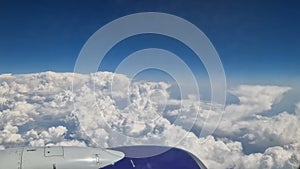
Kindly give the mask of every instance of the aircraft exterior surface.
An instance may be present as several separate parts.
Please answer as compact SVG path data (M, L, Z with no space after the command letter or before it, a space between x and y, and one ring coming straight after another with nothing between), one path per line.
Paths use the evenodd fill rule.
M137 146L121 147L108 149L84 147L63 147L34 147L12 148L0 151L0 169L206 169L203 163L196 157L190 153L181 149L155 146ZM156 155L150 155L154 153ZM137 156L141 155L141 157Z

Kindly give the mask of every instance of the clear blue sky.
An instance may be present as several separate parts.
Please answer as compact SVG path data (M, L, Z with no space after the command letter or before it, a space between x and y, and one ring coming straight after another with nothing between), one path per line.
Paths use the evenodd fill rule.
M265 83L271 82L278 83L289 81L289 83L298 83L300 73L300 1L283 1L271 0L267 1L231 0L195 1L183 0L134 0L106 0L96 1L52 0L48 1L38 0L21 1L5 0L0 0L0 73L29 73L46 71L67 72L72 72L76 59L81 48L89 37L102 26L109 22L122 16L138 12L154 11L170 13L186 19L200 28L208 37L214 45L221 58L226 74L229 79L250 83L260 82ZM115 46L108 55L113 55L115 59L106 59L101 70L108 70L112 71L121 59L134 51L149 47L156 47L169 50L177 54L190 65L196 69L200 63L195 60L189 50L177 41L159 35L143 35L127 39Z

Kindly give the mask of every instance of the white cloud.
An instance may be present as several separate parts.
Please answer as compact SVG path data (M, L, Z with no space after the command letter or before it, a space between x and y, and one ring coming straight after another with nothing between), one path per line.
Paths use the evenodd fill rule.
M197 132L188 131L199 113L196 124L200 129L209 114L212 120L220 113L215 110L209 111L209 104L196 102L192 97L182 101L171 98L168 92L170 85L162 82L134 82L128 90L126 86L132 82L126 76L105 72L101 72L88 75L47 72L37 74L17 75L4 74L0 76L0 149L22 145L40 146L47 145L57 145L98 146L107 147L125 145L148 144L176 145L194 153L210 168L292 168L299 164L300 159L298 118L294 115L285 112L267 117L261 113L268 110L282 98L284 93L290 89L289 87L269 86L253 86L243 85L231 91L241 102L237 104L227 105L224 119L214 135L199 138ZM260 150L246 155L244 146L252 146ZM207 121L208 128L215 125L213 121ZM300 102L296 107L296 113L300 111ZM110 83L113 78L115 83Z
M271 109L273 104L279 102L281 99L283 94L292 88L288 87L272 86L263 86L255 85L257 86L246 85L242 85L235 89L230 91L233 95L237 96L239 100L239 104L233 104L226 106L226 110L225 117L231 119L237 119L253 115L254 114L262 113L263 112Z
M246 85L242 85L235 89L230 91L230 92L238 97L240 101L238 104L227 105L225 109L225 113L221 122L218 129L217 128L216 134L223 137L233 137L239 140L247 141L247 143L252 144L256 147L265 149L272 145L284 145L289 143L293 143L297 140L299 131L297 127L297 123L300 119L296 119L294 115L282 112L278 115L270 116L269 117L261 115L263 112L271 110L273 105L279 102L282 98L285 92L289 91L291 87L273 86L257 86L259 85L252 86ZM285 132L289 129L289 132Z
M14 126L10 125L12 124L8 124L4 126L3 130L0 131L0 143L9 145L11 144L15 144L19 143L23 141L22 137L19 133L18 135L18 127Z
M282 146L299 142L300 136L299 119L294 115L284 112L275 116L269 117L259 117L261 118L242 122L243 121L239 122L235 125L240 129L238 130L243 130L243 132L239 133L242 139L257 149L265 149L271 146Z

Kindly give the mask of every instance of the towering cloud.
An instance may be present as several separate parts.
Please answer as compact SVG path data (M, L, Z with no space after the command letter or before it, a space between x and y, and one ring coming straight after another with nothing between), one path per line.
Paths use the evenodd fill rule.
M291 87L269 86L258 86L260 85L252 86L246 85L242 85L237 88L229 92L236 96L237 96L240 102L237 104L228 105L226 108L226 112L225 116L228 118L233 119L238 119L255 115L271 109L273 104L279 102L282 98L283 93L287 92L290 88Z
M0 149L23 145L39 146L48 145L59 145L96 146L108 147L124 145L153 144L177 146L192 152L199 156L208 167L213 168L293 168L300 164L300 131L298 126L299 118L295 114L300 113L299 102L294 113L284 112L270 116L264 116L264 111L272 110L272 106L284 98L284 93L290 89L289 87L271 86L257 86L243 85L229 91L238 97L240 103L227 105L223 119L212 136L199 137L198 132L205 122L207 126L214 126L215 121L206 121L206 116L210 115L212 119L221 112L209 110L209 104L197 102L191 97L181 101L170 97L167 89L171 86L163 82L135 82L123 75L106 72L100 72L88 75L65 73L44 72L36 74L18 75L4 74L0 76ZM190 130L194 122L196 127ZM128 88L128 84L133 84Z

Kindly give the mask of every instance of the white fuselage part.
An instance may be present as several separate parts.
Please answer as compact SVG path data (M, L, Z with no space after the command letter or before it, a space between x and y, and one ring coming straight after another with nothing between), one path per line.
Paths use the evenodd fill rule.
M105 149L98 148L76 147L26 147L24 148L13 148L0 151L0 169L98 169L115 163L120 160L124 158L124 153L117 151Z

